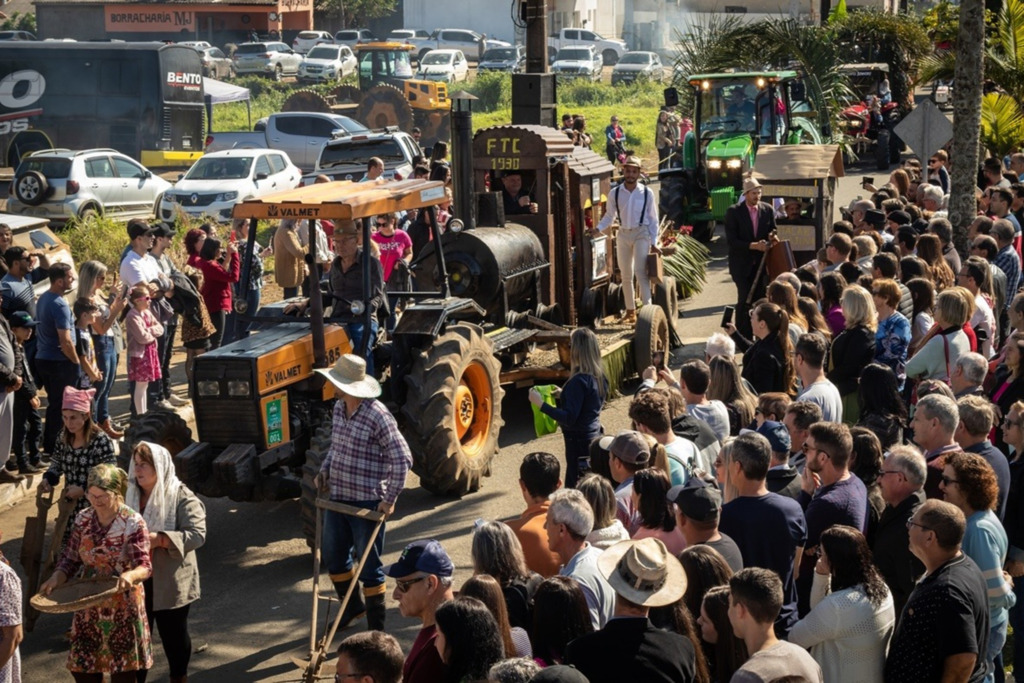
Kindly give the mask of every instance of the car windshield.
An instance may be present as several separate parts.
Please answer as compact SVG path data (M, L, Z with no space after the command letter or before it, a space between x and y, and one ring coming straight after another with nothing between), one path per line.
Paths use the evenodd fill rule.
M424 65L446 65L451 63L454 55L450 53L428 53L423 59L421 63Z
M338 145L328 145L323 148L320 161L320 168L328 168L338 166L358 166L365 170L368 160L372 157L378 157L386 163L402 163L405 159L398 141L391 139L383 139L381 140L357 141L348 141L344 144Z
M582 49L563 49L558 52L557 56L557 60L571 60L588 61L592 59L591 54L588 50Z
M39 172L48 179L57 178L65 178L69 177L71 168L71 162L69 159L57 158L30 158L22 161L18 168L16 175L21 175L27 172L32 171Z
M297 37L300 39L307 40L320 38L322 36L317 32L308 31L304 31L299 33Z
M250 44L245 44L238 46L237 51L238 54L257 54L267 52L267 48L266 44L260 43L254 43Z
M320 45L313 48L307 55L308 58L313 59L322 59L331 60L339 58L340 49L336 47L324 46Z
M253 160L253 157L234 157L230 158L204 157L197 162L188 172L184 179L193 180L219 180L242 179L248 178Z
M511 48L498 48L496 49L491 49L485 52L483 56L484 60L502 61L515 59L515 50Z
M413 74L409 55L407 50L369 50L360 52L359 59L360 79L371 79L383 77L411 78Z
M358 32L354 31L341 31L336 34L335 37L336 40L357 40L359 36Z
M701 137L706 139L724 133L755 133L757 129L755 117L756 106L755 101L759 102L766 97L766 91L760 91L751 83L744 84L742 81L730 80L719 82L711 82L709 88L700 90Z
M649 64L651 61L650 55L645 53L625 53L619 61L620 64Z

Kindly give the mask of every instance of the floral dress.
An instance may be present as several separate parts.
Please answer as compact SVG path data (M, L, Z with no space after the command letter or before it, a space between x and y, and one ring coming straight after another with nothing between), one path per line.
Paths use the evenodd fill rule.
M105 463L116 464L116 459L113 442L106 434L99 432L82 448L74 448L67 443L71 437L63 430L56 441L50 465L44 476L51 486L56 486L60 481L61 476L65 476L65 486L79 486L86 490L89 470L96 465ZM88 499L83 495L77 502L71 517L72 524L67 525L61 547L66 547L75 520L80 512L88 507Z
M143 584L139 582L126 592L117 594L99 606L75 612L71 631L71 648L66 668L75 673L117 673L147 669L153 666L150 632L145 610ZM69 541L56 568L70 578L115 577L131 569L142 567L152 570L148 531L143 517L122 503L109 527L103 527L94 509L90 508L78 515Z

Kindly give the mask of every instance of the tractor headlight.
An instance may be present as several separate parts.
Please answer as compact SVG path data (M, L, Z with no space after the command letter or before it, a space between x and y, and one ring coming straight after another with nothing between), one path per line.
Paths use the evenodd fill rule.
M232 397L249 397L251 394L251 386L248 380L232 380L228 382L228 395Z
M363 302L359 300L351 302L350 311L355 315L359 315L363 314L365 310L365 306Z
M214 380L208 380L204 381L199 381L197 384L198 392L200 396L218 396L220 393L220 386L218 381Z
M727 161L727 168L732 169L738 169L742 167L742 161L739 159L731 159Z
M456 234L461 232L465 227L463 220L453 218L449 221L448 226L448 230Z
M708 168L716 170L722 168L722 161L717 159L713 159L708 161Z

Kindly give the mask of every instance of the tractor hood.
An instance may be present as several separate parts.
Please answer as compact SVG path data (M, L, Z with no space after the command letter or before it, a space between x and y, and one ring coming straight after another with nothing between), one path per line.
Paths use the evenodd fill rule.
M710 141L707 146L706 151L707 158L729 158L742 157L752 153L753 147L753 141L749 134L738 134L734 135L721 136Z

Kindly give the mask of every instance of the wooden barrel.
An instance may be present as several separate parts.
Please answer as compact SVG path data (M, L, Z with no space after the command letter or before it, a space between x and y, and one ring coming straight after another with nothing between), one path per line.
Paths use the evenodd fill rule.
M797 265L791 245L787 239L776 243L767 251L766 268L768 274L769 280L773 280L779 275L785 272L790 272L796 269Z

